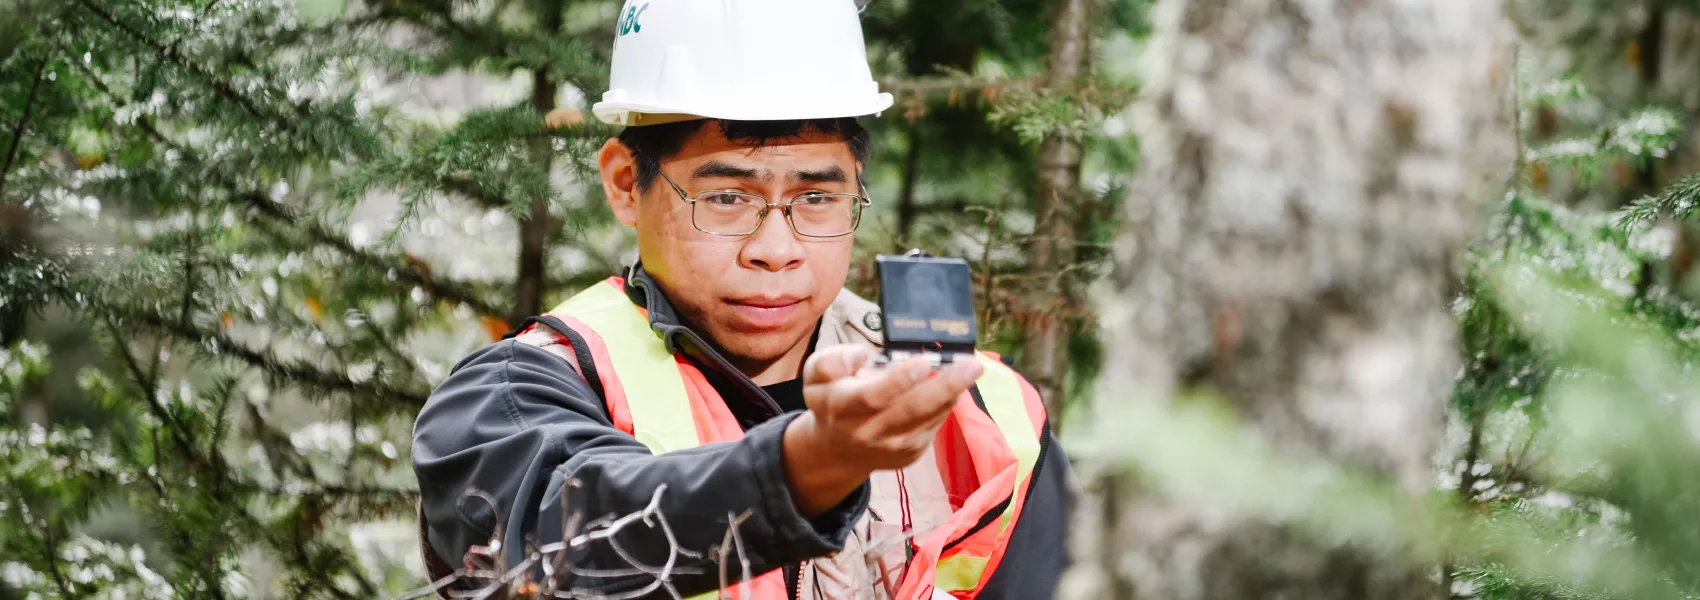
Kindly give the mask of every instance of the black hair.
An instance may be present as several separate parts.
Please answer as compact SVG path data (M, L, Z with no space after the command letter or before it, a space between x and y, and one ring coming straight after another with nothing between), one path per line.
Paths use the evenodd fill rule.
M870 135L854 117L825 119L749 121L714 119L699 119L654 125L625 127L616 138L636 154L636 184L639 191L647 191L660 174L660 162L674 156L682 150L687 141L707 123L714 123L728 140L736 142L747 142L758 148L780 140L793 139L809 133L816 133L838 137L845 141L857 163L866 163L870 148Z

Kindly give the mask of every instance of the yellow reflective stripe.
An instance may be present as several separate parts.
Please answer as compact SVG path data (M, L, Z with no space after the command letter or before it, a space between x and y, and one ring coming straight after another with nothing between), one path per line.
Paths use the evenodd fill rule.
M986 367L976 384L987 411L999 428L1001 434L1017 460L1019 471L1012 494L1017 493L1031 473L1039 452L1039 442L1031 419L1027 411L1021 383L1016 373L997 359L981 354L980 359ZM989 561L989 556L976 556L963 551L939 559L935 568L934 587L948 592L971 590L978 586ZM998 532L1002 534L1014 515L1016 499L1013 495L998 520Z
M651 328L649 322L622 290L604 281L576 295L551 311L574 317L595 331L607 349L610 362L624 392L633 423L634 436L657 454L695 447L700 443L683 377L673 356Z
M963 591L975 589L990 557L975 556L960 552L940 559L936 564L934 582L936 588L947 591Z
M996 423L1018 462L1020 469L1016 484L1017 490L1033 470L1039 451L1039 441L1035 433L1035 425L1028 414L1020 380L1015 372L998 360L980 353L980 359L986 367L976 383L988 413Z

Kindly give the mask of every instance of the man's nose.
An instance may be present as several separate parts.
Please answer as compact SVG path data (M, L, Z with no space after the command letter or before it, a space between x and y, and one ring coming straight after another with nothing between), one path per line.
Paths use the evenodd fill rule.
M773 271L780 271L795 267L803 262L805 250L804 246L786 219L782 208L775 207L770 209L760 227L747 238L741 250L741 260L747 267Z

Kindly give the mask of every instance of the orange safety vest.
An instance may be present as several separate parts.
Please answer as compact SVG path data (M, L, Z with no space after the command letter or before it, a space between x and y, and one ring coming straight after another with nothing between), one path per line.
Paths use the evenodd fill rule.
M935 456L954 512L943 524L910 540L912 556L894 597L898 600L928 600L936 589L959 599L975 598L1000 562L1023 507L1047 417L1037 391L989 352L979 355L986 368L976 383L984 409L966 392L934 439ZM647 312L626 297L623 279L614 276L570 298L548 313L582 336L600 379L612 423L659 455L710 443L737 441L744 431L701 371L681 355L673 355L650 326ZM775 571L738 585L721 596L736 598L746 588L751 598L780 600L788 596L782 573ZM715 598L718 591L690 599Z

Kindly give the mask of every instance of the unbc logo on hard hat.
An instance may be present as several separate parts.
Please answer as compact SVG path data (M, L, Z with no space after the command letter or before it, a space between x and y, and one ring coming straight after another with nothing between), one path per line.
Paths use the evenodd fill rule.
M633 4L628 6L624 16L619 22L618 31L618 37L631 33L641 32L641 25L639 21L649 5L647 2L640 5Z

